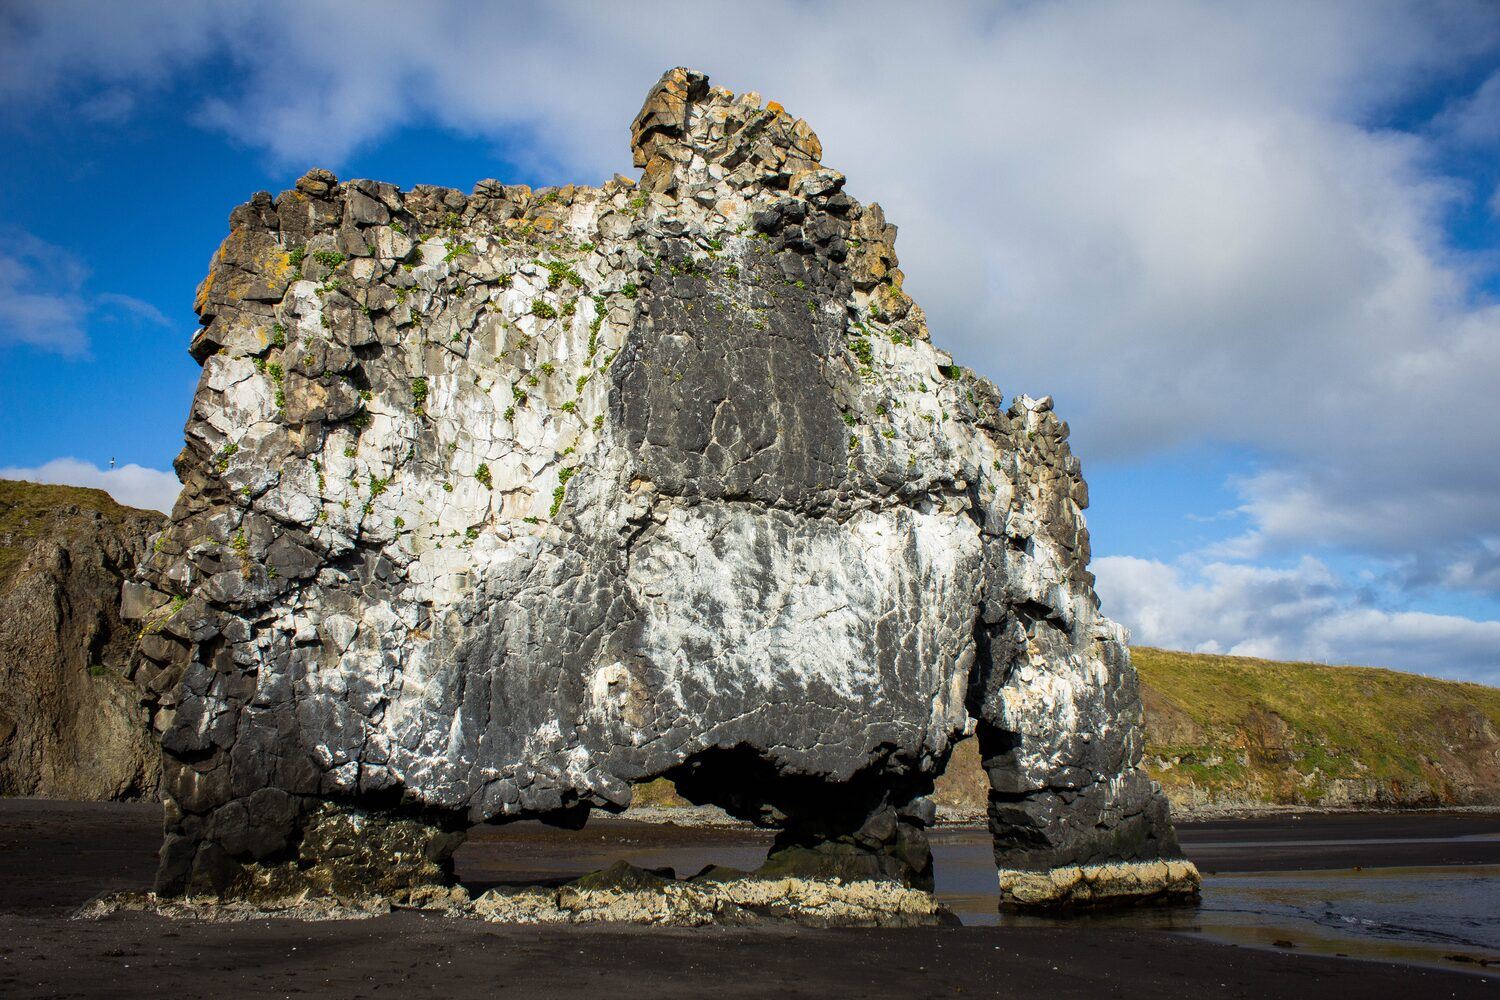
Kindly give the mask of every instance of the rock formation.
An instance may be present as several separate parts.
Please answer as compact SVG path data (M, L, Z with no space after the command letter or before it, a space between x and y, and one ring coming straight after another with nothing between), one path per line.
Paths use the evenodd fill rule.
M138 630L121 619L122 588L149 547L149 537L166 525L162 514L120 506L102 491L0 480L0 794L77 799L124 799L154 796L160 773L160 756L138 693L127 675Z
M186 489L143 579L156 591L148 669L164 726L166 829L158 891L244 897L296 888L398 890L440 881L466 826L531 817L566 824L627 805L632 782L667 775L682 794L780 831L762 875L931 884L928 790L956 736L977 724L991 784L990 818L1003 885L1018 906L1193 894L1197 875L1180 857L1164 798L1140 770L1139 700L1121 629L1098 614L1083 516L1087 490L1049 399L1012 400L932 346L922 312L902 291L891 227L878 207L851 200L805 121L680 68L660 79L630 131L639 180L535 190L483 180L472 193L306 174L293 190L241 205L196 299L202 325L190 348L204 367L176 467Z

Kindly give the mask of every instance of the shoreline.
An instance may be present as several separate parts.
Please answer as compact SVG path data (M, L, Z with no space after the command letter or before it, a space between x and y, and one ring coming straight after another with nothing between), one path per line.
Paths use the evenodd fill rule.
M1231 805L1183 810L1173 806L1171 822L1188 825L1236 820L1274 819L1290 816L1450 816L1500 816L1500 802L1480 805ZM751 822L740 820L711 805L647 805L627 808L624 813L599 815L598 819L623 820L654 825L687 826L732 829L757 829ZM985 829L987 820L983 813L956 814L939 809L938 820L932 829Z
M725 1000L776 993L796 998L1003 995L1013 998L1268 996L1290 998L1403 995L1468 998L1494 995L1497 973L1474 965L1445 968L1370 958L1336 958L1314 953L1309 943L1294 949L1217 941L1177 928L1055 920L1016 925L881 929L485 925L403 910L358 921L254 920L236 924L177 921L142 913L120 913L95 922L68 919L85 902L107 891L138 891L150 885L161 837L158 805L0 800L0 993L8 997L163 995L189 997L319 995L366 998L437 995L457 1000L513 991L522 996L688 998L711 992ZM1500 825L1484 815L1446 811L1433 815L1383 813L1184 824L1189 856L1227 861L1247 858L1266 870L1279 871L1310 862L1384 863L1403 842L1411 860L1442 863L1457 842L1481 864L1500 864ZM524 824L477 830L459 864L464 885L543 878L621 850L658 851L668 856L762 850L766 832L683 826L652 827L609 817L572 832ZM949 826L934 832L936 842L981 838L983 833ZM1291 862L1259 847L1266 834L1286 840Z
M1418 806L1307 806L1274 804L1197 808L1190 810L1173 809L1173 823L1180 825L1200 824L1234 820L1251 820L1299 815L1317 816L1462 815L1500 815L1500 803L1494 804ZM734 818L715 806L633 806L618 814L602 814L595 819L623 820L647 824L753 830L754 824ZM956 814L940 809L933 829L986 829L987 820L983 814Z

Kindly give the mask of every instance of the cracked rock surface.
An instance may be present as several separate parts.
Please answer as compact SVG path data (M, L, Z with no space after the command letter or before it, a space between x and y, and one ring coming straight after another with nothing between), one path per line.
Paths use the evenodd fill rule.
M1180 857L1162 794L1140 771L1139 699L1121 628L1101 616L1087 567L1086 486L1049 400L1012 399L931 345L922 310L902 292L892 227L877 206L851 200L806 122L679 68L657 82L630 131L640 179L536 190L484 180L470 193L306 174L293 190L242 204L199 292L193 354L204 365L177 467L186 489L142 578L158 596L149 659L162 734L167 827L157 891L237 896L314 871L314 889L365 878L373 863L340 832L349 823L396 859L379 878L403 886L440 881L465 826L525 817L577 824L594 808L623 809L632 783L665 774L685 796L780 830L765 876L885 878L930 888L929 789L954 740L977 726L993 788L990 814L1000 868L1023 871Z

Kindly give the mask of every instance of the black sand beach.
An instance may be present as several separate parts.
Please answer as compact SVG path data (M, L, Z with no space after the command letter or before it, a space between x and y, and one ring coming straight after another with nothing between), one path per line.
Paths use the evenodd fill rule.
M432 997L915 997L943 996L1048 997L1485 997L1497 995L1498 975L1238 947L1157 929L1067 923L912 930L696 930L502 927L403 913L361 921L318 923L279 921L205 925L127 913L96 922L69 921L72 910L99 892L148 886L159 838L159 809L154 806L8 800L0 803L0 995L7 997L229 996ZM1208 871L1500 864L1500 815L1470 814L1308 816L1181 824L1187 851ZM460 855L460 874L471 884L564 877L569 865L587 865L591 856L645 848L693 861L696 855L754 851L756 842L735 831L648 827L607 820L573 833L520 828L485 831Z

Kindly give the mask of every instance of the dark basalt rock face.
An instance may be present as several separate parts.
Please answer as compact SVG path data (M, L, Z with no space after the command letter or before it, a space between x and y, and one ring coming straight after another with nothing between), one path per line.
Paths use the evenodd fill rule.
M137 599L142 594L129 579L166 519L159 513L121 506L99 490L0 480L0 794L73 799L130 799L154 797L160 774L160 752L151 734L149 717L129 673L136 642L151 643L135 619L152 609Z
M1040 906L1035 875L1080 867L1132 898L1194 889L1192 866L1154 864L1180 855L1160 792L1140 774L1139 703L1121 629L1100 616L1087 567L1086 487L1048 400L1013 400L930 345L922 312L902 291L893 237L878 206L853 202L804 121L675 69L654 87L631 131L640 180L534 191L485 180L472 193L337 179L315 170L278 198L262 193L238 210L196 302L203 325L191 348L204 367L177 467L186 487L162 546L142 574L171 609L145 658L180 679L163 739L168 819L158 891L251 894L302 872L315 891L339 884L344 821L400 856L380 883L436 880L466 825L531 817L576 824L593 808L623 809L634 782L666 774L684 795L781 831L764 873L891 878L930 887L927 793L955 738L977 724L985 744L999 867L1029 878L1013 902ZM1065 878L1056 901L1088 901Z

